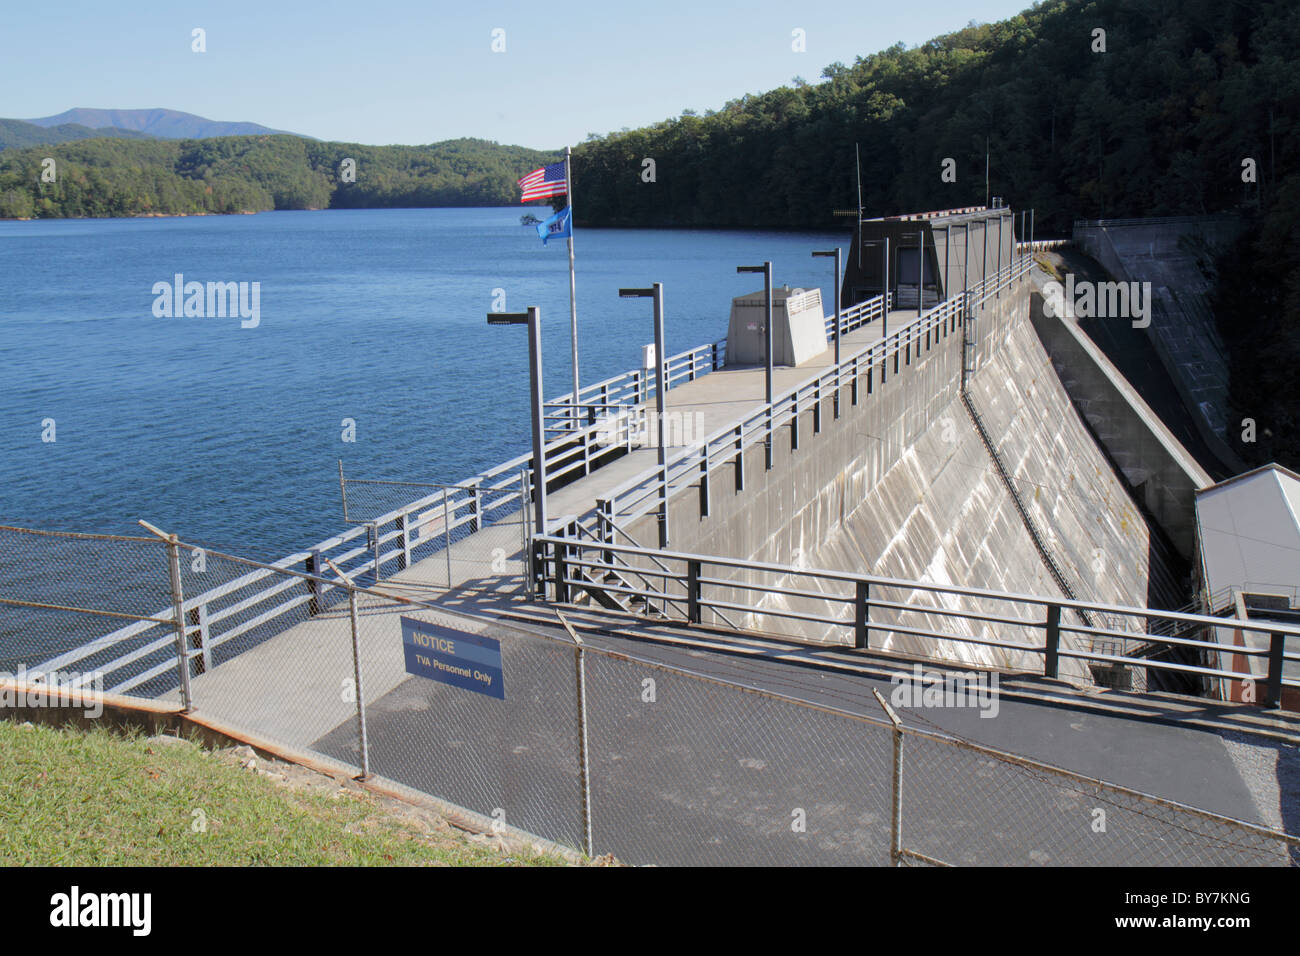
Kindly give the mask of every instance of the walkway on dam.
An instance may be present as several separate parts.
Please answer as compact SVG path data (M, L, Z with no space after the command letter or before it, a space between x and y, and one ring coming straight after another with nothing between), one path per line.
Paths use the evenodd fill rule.
M746 418L765 405L765 370L760 366L722 368L666 391L665 412L694 417L690 433L697 441ZM657 447L640 447L547 495L549 518L552 525L566 517L585 514L601 499L625 482L656 467ZM500 574L491 570L493 550L500 549L513 558L518 552L520 541L518 524L492 525L469 537L451 544L452 586L472 585L490 590L500 587ZM384 580L407 589L419 589L422 584L440 591L448 584L447 557L441 551ZM798 367L774 367L773 394L778 396L816 378L835 365L834 345ZM841 355L846 358L884 338L879 321L867 324L842 336ZM890 311L883 329L891 335L918 319L914 309ZM654 410L654 401L630 407ZM668 446L669 457L685 445Z

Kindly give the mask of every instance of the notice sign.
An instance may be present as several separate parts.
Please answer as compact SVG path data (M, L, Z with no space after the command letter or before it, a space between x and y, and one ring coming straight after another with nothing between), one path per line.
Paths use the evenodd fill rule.
M499 640L408 617L401 617L406 672L478 693L504 700L503 667Z

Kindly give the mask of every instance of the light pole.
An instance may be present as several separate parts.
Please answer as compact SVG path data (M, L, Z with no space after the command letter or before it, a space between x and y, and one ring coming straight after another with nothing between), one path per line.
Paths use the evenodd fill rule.
M841 352L841 321L840 317L841 305L841 271L842 255L841 250L838 246L835 250L811 252L813 257L834 257L834 276L833 297L834 319L834 358L836 369L836 380L834 398L834 415L837 419L840 414L840 374Z
M663 288L661 283L656 282L649 288L619 288L619 298L653 298L657 438L657 461L660 473L659 492L660 503L658 524L660 548L668 547L668 501L667 488L665 407L666 385L664 370L664 339Z
M514 325L527 324L529 336L529 355L533 461L533 486L535 531L538 536L547 534L546 470L543 423L543 392L541 354L540 308L533 306L523 313L487 313L488 325Z
M767 408L767 429L765 443L765 453L766 467L769 471L772 467L773 391L773 341L772 318L773 313L772 290L772 261L766 261L760 266L737 266L737 273L762 273L764 277L765 309L765 397Z

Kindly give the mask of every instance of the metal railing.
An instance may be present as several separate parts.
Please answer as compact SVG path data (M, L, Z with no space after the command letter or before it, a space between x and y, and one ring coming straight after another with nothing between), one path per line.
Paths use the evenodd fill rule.
M670 458L662 469L656 465L632 477L602 496L609 516L626 521L650 513L687 488L699 486L703 513L707 514L711 473L722 466L734 466L737 490L743 487L743 458L745 450L760 443L770 449L778 430L790 426L792 447L798 448L800 414L812 410L814 434L821 430L822 399L848 389L851 404L856 405L864 382L868 395L874 390L877 375L881 385L906 365L963 325L968 309L973 309L1025 275L1034 265L1031 257L1022 257L960 296L944 301L879 340L851 354L813 378L774 398L770 406L764 403L740 420L726 426ZM879 319L883 308L879 297L859 305L854 327ZM595 512L582 516L585 521L594 521Z
M614 566L609 554L621 555L623 565L641 562L645 575L640 585L608 585L619 594L662 603L666 614L685 605L679 620L702 624L705 611L731 612L825 626L827 642L864 649L883 645L871 635L905 635L927 644L935 657L947 642L994 648L1039 658L1044 676L1062 677L1062 662L1077 661L1083 665L1126 666L1214 678L1254 679L1251 673L1226 670L1204 664L1100 652L1082 647L1105 641L1173 649L1201 660L1226 649L1220 642L1155 633L1149 621L1170 621L1210 628L1225 626L1224 618L1150 609L782 565L718 556L673 552L570 537L544 536L535 541L549 594L559 603L569 603L577 587L587 587ZM1232 653L1266 660L1264 703L1279 706L1284 688L1300 688L1300 679L1284 676L1284 665L1300 662L1300 627L1266 620L1232 620L1231 627L1268 636L1267 648L1233 647ZM912 614L954 622L951 629L909 623ZM1109 627L1116 618L1140 623L1140 631ZM1079 624L1062 619L1066 609L1081 615ZM1084 615L1095 615L1102 624L1085 623ZM790 586L790 580L803 580L803 587ZM795 601L812 608L797 611ZM1019 631L1024 640L1008 640ZM780 604L764 602L767 598L779 598Z
M650 404L656 396L655 368L634 369L580 388L577 413L575 417L572 393L566 393L545 403L544 419L548 441L572 437L576 422L591 427L598 425L600 417L616 414L633 406ZM693 381L725 366L727 342L724 338L672 356L665 360L664 369L665 382L668 389ZM877 296L841 310L839 317L840 334L844 335L882 317L881 297ZM828 342L833 340L836 322L834 316L827 315L824 322Z
M387 790L433 800L440 811L464 825L567 848L639 865L1297 865L1300 841L1287 833L905 723L879 696L887 720L868 699L835 707L592 643L581 622L558 617L564 631L469 615L382 588L358 585L327 560L324 573L312 575L209 550L205 573L233 581L261 573L278 587L330 596L292 627L281 627L254 646L200 668L201 652L178 637L187 630L184 591L173 558L204 552L201 545L169 535L152 539L39 533L1 536L0 635L23 637L30 648L65 638L64 625L79 618L92 629L113 616L136 618L158 590L171 591L171 619L143 620L177 636L164 655L168 677L114 699L119 715L137 700L155 717L168 702L203 726L292 759L356 775ZM414 627L448 628L500 649L501 694L487 696L416 673L402 651ZM61 708L86 707L87 718L103 713L102 681L63 684L63 674L0 674L5 689L59 698ZM118 591L83 592L103 607L78 606L78 583L13 559L56 552L69 568L115 572ZM927 722L913 705L905 720ZM1104 830L1091 826L1102 811Z

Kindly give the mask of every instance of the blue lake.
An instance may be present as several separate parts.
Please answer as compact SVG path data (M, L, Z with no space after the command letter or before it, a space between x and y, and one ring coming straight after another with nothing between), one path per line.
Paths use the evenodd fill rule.
M541 306L547 396L570 391L568 275L564 242L543 246L533 230L519 226L520 207L504 208L279 212L227 217L0 222L0 523L66 530L139 533L138 517L189 538L251 556L277 558L342 528L336 460L342 458L348 477L455 482L523 452L528 444L527 348L525 330L485 325L498 289L511 312ZM653 332L648 300L619 300L618 287L664 282L668 354L725 336L730 298L758 288L755 275L736 275L735 266L773 260L776 284L819 288L831 302L831 261L811 258L811 250L849 244L849 233L622 230L578 230L575 235L581 370L584 384L637 366ZM235 317L156 317L154 283L171 283L178 272L189 282L260 282L260 323L248 329ZM342 420L355 420L355 442L344 442Z

